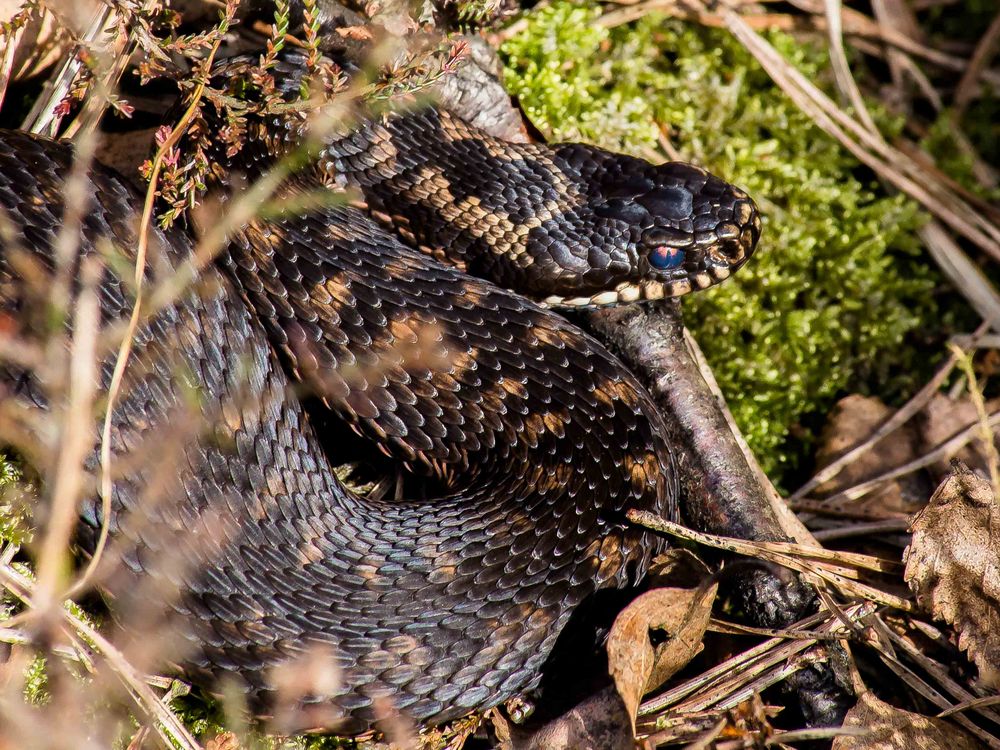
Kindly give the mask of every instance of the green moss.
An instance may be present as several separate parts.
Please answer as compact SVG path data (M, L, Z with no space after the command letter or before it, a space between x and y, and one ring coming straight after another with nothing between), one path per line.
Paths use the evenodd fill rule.
M742 47L726 33L655 16L610 31L599 26L594 9L559 3L529 14L527 30L503 46L508 84L538 128L555 139L577 139L654 158L661 128L681 155L744 187L757 200L764 215L763 237L755 259L729 282L685 301L686 318L709 360L739 424L766 470L779 479L807 454L808 432L795 428L807 414L824 413L836 395L848 388L880 387L909 368L916 355L901 344L905 336L935 311L930 293L936 274L920 257L915 232L924 219L916 204L902 197L888 197L851 155L818 129L782 93ZM823 51L799 45L788 35L773 33L769 40L811 80L821 80L827 61Z
M29 532L29 512L24 501L23 493L18 490L24 487L19 484L22 474L16 461L0 450L0 545L7 543L21 545L27 540Z
M48 682L45 659L41 657L35 657L29 663L25 670L24 698L26 702L36 706L48 703L50 699L48 691Z
M940 113L920 145L934 157L937 167L954 178L967 189L987 201L1000 202L1000 188L986 189L974 176L974 159L968 149L963 149L957 139L953 112L946 110ZM979 108L967 113L963 121L963 132L969 132L982 144L977 144L981 151L985 147L991 155L1000 154L996 149L996 142L1000 135L1000 100L986 97L981 104L983 115Z
M182 694L172 700L170 704L172 709L194 736L201 741L207 741L226 731L234 731L234 722L226 714L222 702L210 697L200 690L195 689L189 693ZM348 738L314 735L301 735L286 737L267 735L256 729L249 729L244 726L235 732L245 740L243 746L257 750L365 750L366 745Z

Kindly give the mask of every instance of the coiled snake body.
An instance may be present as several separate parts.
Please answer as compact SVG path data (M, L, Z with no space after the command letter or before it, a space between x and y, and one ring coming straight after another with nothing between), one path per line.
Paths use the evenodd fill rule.
M600 588L626 586L641 576L658 542L623 523L627 507L676 515L673 463L656 408L637 380L605 348L556 313L472 274L487 274L551 304L598 304L678 294L722 280L751 254L760 231L756 210L744 193L692 166L651 164L579 145L531 146L499 142L443 112L433 110L374 121L328 141L311 181L358 186L375 215L394 221L397 236L354 207L342 206L248 224L214 268L140 327L113 416L114 483L111 524L116 554L125 560L127 586L109 586L123 612L152 608L184 634L178 660L195 677L238 677L265 703L279 685L273 667L327 646L339 678L304 700L337 706L340 734L371 728L380 697L419 721L441 722L503 701L536 685L540 668L574 609ZM13 131L0 133L0 206L9 230L0 234L0 303L23 335L32 331L31 296L13 259L21 249L51 270L72 151L60 144ZM310 419L289 385L297 381L409 471L438 478L442 491L433 499L360 497L339 482ZM96 166L88 177L81 257L112 248L132 258L141 195L115 173ZM153 231L146 283L152 288L190 257L193 242L181 231ZM102 319L111 323L131 314L133 293L110 263L99 285ZM46 383L11 372L6 392L48 408ZM92 526L101 521L96 500L82 514ZM104 388L111 378L111 357L100 368ZM430 256L458 261L458 270Z

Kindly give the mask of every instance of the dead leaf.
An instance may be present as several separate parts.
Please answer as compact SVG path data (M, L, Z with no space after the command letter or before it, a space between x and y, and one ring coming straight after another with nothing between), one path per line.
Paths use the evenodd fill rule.
M817 467L823 468L845 453L867 440L895 411L875 397L865 397L854 394L846 397L837 403L831 412L822 433L816 457ZM817 488L816 495L822 497L834 494L913 460L918 454L919 437L911 424L906 424L876 444L848 465L835 477ZM931 488L922 477L911 475L885 484L860 501L851 501L850 508L855 514L869 511L875 516L880 517L894 513L911 513L921 507Z
M979 420L975 405L967 395L959 399L953 399L941 393L937 393L923 409L920 416L920 453L928 452ZM932 465L931 470L938 475L948 472L949 468L947 461L955 457L975 469L988 470L987 460L981 440L975 439L962 448L953 456L949 456L939 464ZM999 407L996 399L986 403L986 411L991 414Z
M370 41L374 38L371 29L364 26L346 26L339 27L334 30L337 34L345 38L360 41Z
M926 508L916 515L911 524L912 540L904 555L906 580L917 597L917 602L935 617L951 624L959 635L959 646L968 652L985 684L996 687L1000 682L1000 544L1000 507L989 482L956 460L951 475L937 489Z
M711 570L693 551L683 548L672 548L658 555L652 560L647 570L646 577L650 587L657 588L671 587L678 588L687 588L711 575Z
M633 732L639 703L644 694L658 687L689 662L702 649L702 639L710 617L717 586L713 584L706 589L660 588L648 592L639 597L617 616L611 630L607 646L609 671L627 710ZM667 638L655 647L650 638L651 631L663 631Z
M832 744L832 750L938 750L943 747L952 750L976 750L984 746L951 722L901 710L885 703L868 691L861 694L857 703L846 715L844 726L869 730L863 735L843 735L836 738Z
M241 750L239 740L236 734L232 732L227 731L219 734L215 737L207 741L205 745L205 750Z
M613 686L608 686L555 719L534 730L520 727L509 722L495 711L492 718L501 750L633 750L635 745L626 708L621 697Z

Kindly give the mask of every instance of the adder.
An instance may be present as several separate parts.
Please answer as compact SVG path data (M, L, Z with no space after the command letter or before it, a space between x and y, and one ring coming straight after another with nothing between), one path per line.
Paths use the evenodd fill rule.
M113 491L107 520L96 497L86 500L81 514L86 528L109 523L126 584L109 585L113 610L162 614L180 636L169 657L199 682L237 679L263 713L275 702L277 667L325 649L338 678L302 701L334 710L329 728L346 735L371 729L383 699L418 721L437 724L499 703L533 688L558 636L576 609L601 589L627 587L639 580L662 542L625 522L624 510L638 508L678 517L674 461L658 411L642 385L607 349L551 308L593 306L681 295L722 281L746 262L759 240L761 220L746 193L691 164L649 162L580 144L532 145L498 141L439 108L381 116L327 138L315 163L290 181L287 193L320 187L363 199L367 212L347 203L251 220L195 283L140 325L112 419ZM74 160L70 145L7 130L0 137L0 308L19 336L40 335L39 300L23 276L26 257L50 273L58 273L57 236L65 207L63 186ZM143 196L117 173L96 164L88 173L79 253L68 261L79 293L86 263L114 251L133 261ZM339 447L322 444L330 415L437 490L432 497L364 495L345 485L335 472ZM190 260L194 242L188 231L151 229L145 283L151 290ZM251 179L302 134L267 122L249 131L248 146L233 160ZM102 322L109 325L132 314L131 268L107 261L98 284ZM6 366L6 395L46 410L59 393L35 374ZM108 389L114 363L110 355L99 366L100 389Z

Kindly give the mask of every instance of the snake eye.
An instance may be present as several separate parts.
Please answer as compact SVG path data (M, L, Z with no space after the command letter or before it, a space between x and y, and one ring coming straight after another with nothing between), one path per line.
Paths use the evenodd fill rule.
M659 246L650 251L648 258L651 265L655 268L661 270L667 270L677 268L683 264L685 257L685 252L677 248L666 246Z

